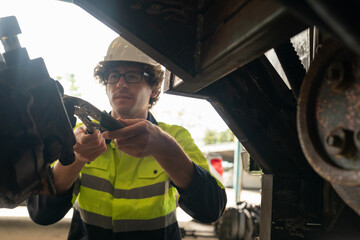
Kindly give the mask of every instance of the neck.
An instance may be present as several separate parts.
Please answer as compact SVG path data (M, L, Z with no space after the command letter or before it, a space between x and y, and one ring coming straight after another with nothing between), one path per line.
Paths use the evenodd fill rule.
M117 112L113 109L111 112L112 117L116 118L115 119L119 118L124 119L139 119L137 118L143 119L147 119L148 111L144 112L145 113L131 115L129 114L121 114Z

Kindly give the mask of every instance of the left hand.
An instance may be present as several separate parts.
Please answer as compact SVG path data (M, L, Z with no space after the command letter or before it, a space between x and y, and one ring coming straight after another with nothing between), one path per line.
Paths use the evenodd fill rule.
M145 157L151 155L155 155L163 153L164 149L166 149L166 142L170 140L168 134L164 132L157 126L146 120L142 119L117 119L122 122L127 126L121 129L116 130L112 131L107 131L102 134L105 139L114 139L118 149L132 156L139 158Z

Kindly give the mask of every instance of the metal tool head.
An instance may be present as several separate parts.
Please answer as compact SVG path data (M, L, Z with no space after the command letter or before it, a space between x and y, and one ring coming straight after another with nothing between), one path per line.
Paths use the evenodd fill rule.
M104 111L101 111L97 108L88 102L80 98L66 95L64 95L63 99L68 105L72 105L74 109L74 114L83 122L86 127L88 132L90 133L94 132L95 129L99 129L100 131L115 130L126 126L115 119L109 114Z
M64 101L73 105L74 109L74 115L75 115L83 122L86 127L88 132L90 133L94 132L95 129L98 129L104 131L107 130L101 126L98 122L102 121L101 120L101 114L102 112L97 108L88 102L80 98L67 95L64 95L63 99Z

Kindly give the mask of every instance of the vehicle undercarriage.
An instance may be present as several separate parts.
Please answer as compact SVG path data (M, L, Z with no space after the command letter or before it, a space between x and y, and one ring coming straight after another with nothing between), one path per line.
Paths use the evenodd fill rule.
M360 222L360 45L359 15L360 1L345 2L318 0L305 1L265 0L126 0L122 1L112 0L73 0L74 4L81 7L167 68L165 89L166 93L208 100L220 115L263 172L260 230L259 239L358 239ZM275 67L268 54L270 50L274 51L279 65ZM279 74L278 68L284 69L285 77Z

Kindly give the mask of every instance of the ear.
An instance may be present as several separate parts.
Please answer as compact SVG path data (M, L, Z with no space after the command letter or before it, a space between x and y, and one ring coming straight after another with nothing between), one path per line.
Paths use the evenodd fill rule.
M154 89L153 89L150 96L152 98L156 98L160 93L160 89L158 88Z

